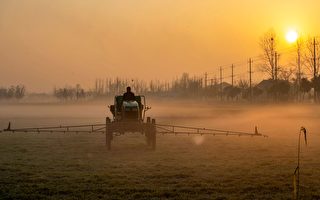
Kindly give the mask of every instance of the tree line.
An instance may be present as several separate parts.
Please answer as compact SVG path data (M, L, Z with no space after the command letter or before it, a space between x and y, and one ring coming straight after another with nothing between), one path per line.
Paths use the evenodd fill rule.
M274 82L274 87L279 86L276 84L286 84L288 89L280 92L291 92L291 98L301 101L305 100L307 93L310 100L311 96L314 102L318 102L320 95L320 78L319 74L320 60L320 42L319 37L309 37L307 38L299 37L295 43L293 51L295 55L289 60L289 63L285 64L280 63L281 59L280 59L283 53L279 51L278 42L278 37L274 30L271 29L264 34L260 39L260 47L262 51L262 61L260 64L259 69L263 72L268 75L270 80ZM274 93L274 98L282 94L278 91Z
M15 85L17 86L4 87L0 87L0 99L21 99L25 96L26 90L26 89L24 85Z
M129 80L127 79L122 79L118 77L113 79L112 78L100 79L95 80L95 86L92 91L95 96L110 96L117 95L121 94L126 91L126 87L130 86L135 93L140 94L154 95L167 96L193 96L199 93L202 89L202 78L194 76L192 77L187 73L183 73L181 76L171 81L167 81L153 80L147 81L136 79Z
M76 86L68 86L61 88L56 88L55 86L53 93L54 97L55 97L61 100L77 100L84 99L93 95L91 91L87 91L80 86L80 84L76 84Z
M221 83L215 79L209 84L205 85L202 77L191 76L187 73L183 73L181 76L169 82L163 81L156 81L130 80L118 78L110 79L109 78L96 80L93 88L87 90L83 88L78 84L74 87L70 86L61 88L54 88L54 96L62 100L94 99L114 96L115 95L120 95L125 92L127 86L131 86L133 91L137 94L143 95L163 97L200 98L211 98L216 100L229 101L255 101L259 102L264 101L296 101L301 100L305 101L313 99L311 91L314 89L317 90L317 94L320 94L320 79L319 77L314 80L310 80L305 77L301 78L300 84L299 88L297 80L292 81L284 79L267 79L255 84L250 88L249 80L241 79L235 82L234 86L226 82Z

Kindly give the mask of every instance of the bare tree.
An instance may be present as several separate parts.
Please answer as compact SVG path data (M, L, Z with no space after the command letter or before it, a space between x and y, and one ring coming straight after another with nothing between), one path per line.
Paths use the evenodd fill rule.
M25 95L25 90L26 92L25 86L21 85L17 85L15 88L15 98L20 99L22 99Z
M291 68L289 69L283 69L279 70L279 78L283 80L290 81L291 76L293 75L295 70Z
M310 91L312 87L312 83L306 78L302 78L301 81L301 85L300 90L302 93L302 99L304 99L306 93L310 92Z
M243 90L250 88L249 87L249 81L244 79L240 79L238 82L238 87Z
M313 93L314 98L314 102L317 102L319 97L320 87L320 79L318 74L319 70L320 63L319 56L319 52L320 48L319 43L320 42L319 39L314 37L315 38L309 38L306 43L306 48L304 56L305 61L305 65L307 69L312 75L312 80L314 91L314 95Z
M318 54L320 53L320 50L319 39L315 38L308 38L306 42L305 49L303 56L304 61L304 65L308 72L313 75L318 75L320 65L319 58L320 58ZM314 55L316 52L316 65L314 68Z
M4 98L9 99L15 98L17 99L21 99L25 96L26 90L25 86L23 85L17 85L15 86L11 86L7 88L3 87L0 88L0 99Z
M265 72L269 75L271 79L275 79L275 54L277 45L277 41L276 34L272 28L271 30L267 31L260 39L260 40L259 44L262 50L263 54L262 53L263 61L263 62L260 67L263 72Z

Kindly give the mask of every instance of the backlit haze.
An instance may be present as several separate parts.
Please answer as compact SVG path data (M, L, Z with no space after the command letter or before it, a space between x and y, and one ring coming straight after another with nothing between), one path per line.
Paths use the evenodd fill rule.
M285 48L293 44L288 44L285 39L285 34L290 28L307 35L319 35L320 1L312 0L285 0L281 1L255 0L227 0L223 1L211 0L192 1L188 0L89 0L57 0L53 1L45 0L0 0L0 85L25 84L29 91L48 92L55 86L73 85L78 83L87 88L93 86L95 78L119 77L128 78L171 80L184 72L199 76L205 72L216 72L219 65L224 65L243 60L260 54L259 39L263 33L272 28L276 31L280 39L280 47Z

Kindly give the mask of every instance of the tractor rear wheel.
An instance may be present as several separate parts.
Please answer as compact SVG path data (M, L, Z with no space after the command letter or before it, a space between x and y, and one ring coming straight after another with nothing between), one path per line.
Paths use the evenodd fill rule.
M150 133L149 131L150 135L150 141L152 149L155 150L156 148L156 123L155 119L152 119L151 127L150 128Z
M144 129L146 140L148 146L152 145L151 144L151 133L150 135L151 128L151 118L149 117L147 117L147 119Z

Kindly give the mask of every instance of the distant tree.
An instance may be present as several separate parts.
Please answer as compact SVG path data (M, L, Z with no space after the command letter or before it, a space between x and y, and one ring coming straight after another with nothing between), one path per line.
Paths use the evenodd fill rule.
M226 96L228 100L230 98L233 99L241 93L241 89L238 87L231 86L227 86L223 89L223 92Z
M262 54L264 61L261 65L260 68L261 70L269 75L271 79L275 79L274 60L275 62L275 53L277 45L277 40L276 33L272 29L268 31L260 38L260 43L259 43L263 53Z
M82 88L81 88L80 84L77 84L74 90L75 90L75 94L77 95L75 95L77 100L81 98L85 98L86 94L85 95L85 90Z
M25 95L25 86L21 85L17 85L15 88L15 98L20 99L22 99Z
M198 77L190 77L188 73L183 73L181 77L176 79L172 81L171 92L179 96L198 96L199 94L202 89L202 79Z
M69 87L59 88L54 88L54 89L53 93L55 97L61 100L76 100L83 99L89 96L94 96L95 93L96 95L96 89L95 87L94 91L86 91L82 88L80 84L75 85L77 86L72 87L68 86Z
M263 90L257 87L253 87L252 91L253 90L252 92L254 97L257 97L263 94Z
M279 70L279 79L280 79L284 80L289 81L292 76L293 75L295 70L290 68L291 69L283 69Z
M0 99L7 98L7 88L0 88Z
M320 96L320 77L319 75L314 78L312 78L312 84L315 91L316 96L317 94L316 100L318 100Z
M300 91L301 91L303 95L303 100L304 98L306 93L310 92L310 91L312 87L312 83L306 78L302 78L301 80L300 87Z
M272 95L276 101L279 100L287 100L288 98L289 93L290 89L290 82L286 80L274 80L272 86L269 88L268 93Z
M317 77L319 72L320 62L319 54L320 50L320 44L319 46L320 40L317 38L308 38L306 42L306 46L304 54L304 63L307 70L312 74L313 80L312 82L314 90L314 101L317 102L319 98L318 99L318 95L320 95L317 87ZM314 66L314 54L316 54L316 66Z
M7 98L13 98L15 95L15 86L10 86L7 91Z
M278 86L277 87L278 93L283 94L288 94L290 89L290 82L287 80L278 80L278 83L274 85Z
M244 79L240 79L238 82L237 86L239 87L241 91L241 95L243 99L248 99L250 96L249 81Z
M308 38L305 43L305 50L303 56L304 63L303 61L303 63L305 67L309 73L318 75L320 64L319 59L316 60L316 66L314 69L314 63L313 59L314 55L314 38ZM320 40L316 38L315 39L315 46L316 54L319 54L320 52L320 44L319 46Z
M3 87L0 88L0 99L14 99L12 98L18 99L22 99L25 95L26 90L24 85L17 85L15 86L11 86L7 88Z
M238 87L243 90L247 89L248 87L249 89L249 81L244 79L240 79L238 82Z

